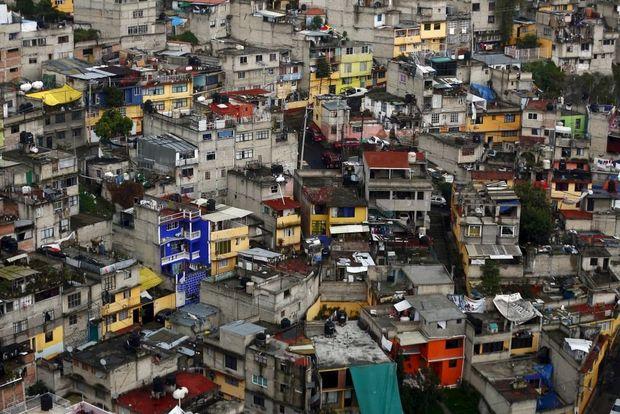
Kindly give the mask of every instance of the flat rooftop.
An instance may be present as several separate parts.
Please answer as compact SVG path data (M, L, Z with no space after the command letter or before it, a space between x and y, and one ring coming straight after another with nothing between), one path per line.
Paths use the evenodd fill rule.
M431 285L452 284L453 280L443 264L434 264L432 265L411 265L403 266L401 270L414 285Z
M349 321L343 326L336 325L336 334L330 338L323 335L316 336L311 338L314 345L318 368L321 370L336 368L342 368L357 365L364 365L390 362L390 360L369 335L358 327L356 322Z
M405 298L424 319L427 322L433 322L463 319L467 318L464 313L449 299L445 295L437 294L433 294L431 295L422 295L408 296Z
M539 398L539 394L534 386L526 382L520 387L515 387L513 383L529 375L535 374L538 372L535 367L541 364L533 357L526 357L524 358L514 358L504 361L497 361L473 364L473 368L484 378L509 402L514 402L530 400Z

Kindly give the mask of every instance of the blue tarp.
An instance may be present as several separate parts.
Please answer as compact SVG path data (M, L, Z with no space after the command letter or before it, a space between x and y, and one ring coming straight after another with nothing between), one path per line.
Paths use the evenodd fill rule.
M387 363L359 366L352 366L349 368L361 414L402 414L403 412L400 399L396 371L396 365L391 362Z
M494 102L497 98L495 93L490 87L479 84L473 83L469 86L472 93L483 98L489 102Z
M181 18L177 16L173 16L169 19L171 20L171 25L174 27L184 25L187 21L187 19Z

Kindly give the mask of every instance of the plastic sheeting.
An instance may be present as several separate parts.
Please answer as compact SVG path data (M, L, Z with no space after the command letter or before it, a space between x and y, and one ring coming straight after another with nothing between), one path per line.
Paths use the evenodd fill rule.
M505 318L518 325L522 324L537 316L541 316L540 312L532 306L532 303L522 298L519 292L514 294L506 295L496 295L493 302L497 309Z
M488 102L494 102L497 98L496 94L492 88L479 84L473 83L470 85L470 89L474 94L483 98Z
M403 414L398 387L396 371L396 365L391 362L389 363L355 366L349 368L361 414Z
M448 298L458 306L460 310L464 313L484 313L486 308L484 298L480 299L472 299L466 296L462 295L448 295Z

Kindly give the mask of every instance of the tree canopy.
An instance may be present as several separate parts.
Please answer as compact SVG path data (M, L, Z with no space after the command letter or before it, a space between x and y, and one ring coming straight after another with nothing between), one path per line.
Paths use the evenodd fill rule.
M546 98L554 99L562 95L565 78L565 73L551 61L537 61L525 65L524 70L532 73L533 80L538 88L542 90L543 96Z
M133 123L131 119L122 115L118 110L114 109L105 112L101 118L97 122L94 127L94 131L105 144L113 138L118 137L124 137L128 135L132 129Z
M484 264L481 267L482 274L481 277L481 283L480 288L483 294L488 295L494 295L499 292L500 284L500 272L499 268L497 264L494 260L486 260Z
M103 88L104 101L107 107L112 108L117 108L123 106L124 102L124 96L123 92L120 88L113 86L107 86Z
M199 40L191 31L187 31L175 36L170 37L171 40L181 41L189 43L195 46L199 44Z
M77 28L75 29L74 30L74 42L76 43L86 41L94 40L98 40L99 38L99 31L95 29L89 29Z
M16 0L15 5L15 9L22 17L33 20L48 22L54 22L65 19L67 18L67 14L60 11L54 8L50 0L39 0L38 4L31 0Z
M521 203L521 210L519 240L521 244L545 245L549 243L549 239L553 228L552 213L550 205L543 190L535 187L530 183L525 183L515 186L515 191L519 198Z

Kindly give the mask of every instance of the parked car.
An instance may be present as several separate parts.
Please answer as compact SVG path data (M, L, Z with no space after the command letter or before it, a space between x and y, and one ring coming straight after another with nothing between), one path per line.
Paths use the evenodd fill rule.
M614 404L610 412L610 414L620 414L620 399L616 399Z
M360 97L365 95L368 91L368 89L364 88L350 88L345 90L341 92L341 94L347 97Z
M326 168L331 169L336 168L340 168L341 166L341 155L334 153L336 152L330 151L324 151L321 156L322 161L325 167Z
M155 317L155 321L163 325L168 318L174 311L173 309L163 309L157 313Z
M326 138L323 134L318 126L313 122L307 127L306 133L306 137L311 139L312 141L317 142L322 142L326 140Z
M442 196L436 195L432 195L431 198L431 205L441 206L445 206L447 204L446 199Z
M381 138L374 136L372 136L368 138L364 141L368 144L375 145L381 148L382 149L388 147L389 147L390 143L389 141L381 139Z
M432 178L437 180L441 180L442 178L442 176L440 172L433 168L427 168L427 171L431 177Z

